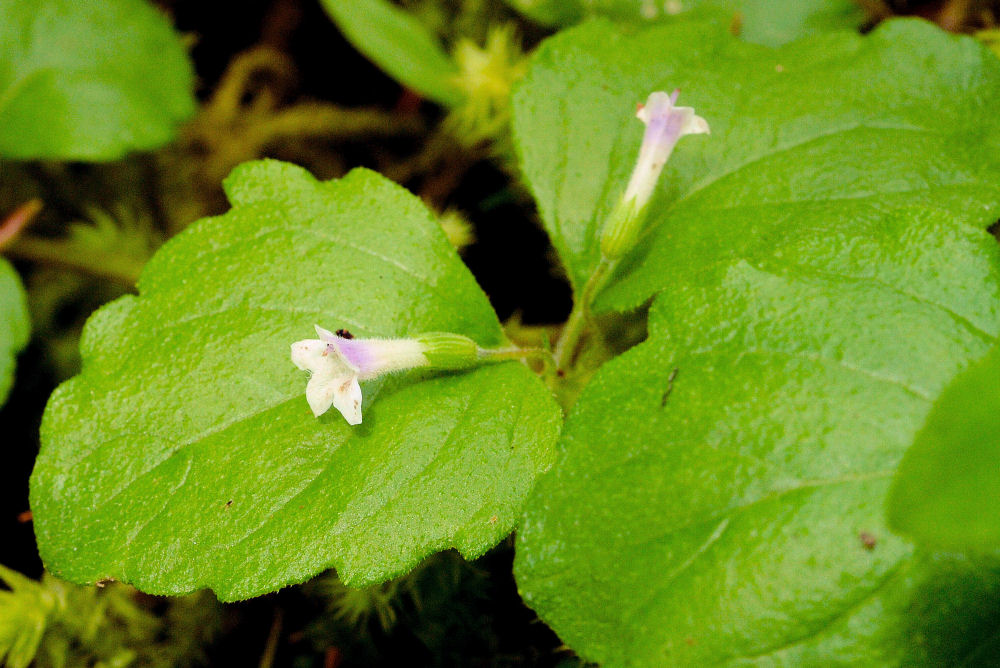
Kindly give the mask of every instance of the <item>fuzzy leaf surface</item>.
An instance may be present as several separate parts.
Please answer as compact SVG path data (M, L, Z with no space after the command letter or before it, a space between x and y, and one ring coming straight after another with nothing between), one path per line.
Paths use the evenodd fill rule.
M463 100L463 93L454 82L459 68L443 49L438 40L416 16L386 0L321 0L324 8L354 47L400 83L445 106L455 106Z
M619 21L641 23L670 19L689 10L715 10L727 13L742 38L752 42L774 46L786 43L807 35L838 29L857 29L863 22L866 16L854 0L677 0L662 2L645 0L508 0L509 4L534 20L547 25L569 25L589 16L603 16Z
M4 402L14 381L16 355L27 344L30 327L30 322L23 288L15 269L7 262L0 257L0 406Z
M995 629L981 629L977 618L997 619L1000 609L963 604L997 595L1000 571L960 559L914 559L911 546L888 532L882 514L892 475L935 400L952 377L991 347L999 330L1000 259L994 239L984 231L938 213L918 210L888 216L875 205L855 222L816 228L791 226L770 253L732 263L713 284L660 293L652 309L649 340L604 367L585 390L565 428L561 458L532 494L519 538L516 571L524 599L574 649L604 665L745 665L754 661L807 665L835 665L859 660L866 665L930 665L969 653ZM963 639L946 631L949 624L969 623L978 631ZM924 619L911 617L915 606L929 610ZM909 641L918 632L926 644Z
M0 155L5 158L103 161L119 158L128 151L152 149L172 140L178 124L195 111L193 70L183 45L166 18L146 0L0 0Z
M241 165L225 183L233 209L225 215L201 221L162 247L143 272L138 294L103 307L87 324L82 345L84 372L55 391L43 419L41 452L32 477L31 500L40 553L50 572L75 582L119 579L156 594L177 594L209 586L224 600L243 599L299 582L333 565L348 585L366 585L399 575L433 552L453 546L470 558L482 554L510 532L536 475L549 466L560 423L560 410L539 380L521 363L503 363L464 373L404 375L365 384L364 424L352 429L335 410L314 419L304 397L306 375L289 362L289 343L314 336L312 324L348 329L357 336L399 336L426 331L451 331L469 336L485 347L501 344L502 332L488 301L420 200L377 174L357 169L341 180L320 183L299 167L272 161Z
M907 453L899 469L890 498L889 517L893 528L932 548L955 550L991 551L1000 546L1000 349L994 349L988 356L956 378L936 403L914 445Z
M643 125L634 116L635 105L653 91L681 89L680 103L692 107L710 123L712 134L682 138L666 167L651 205L647 235L599 300L601 308L632 309L666 286L693 279L719 262L728 263L754 246L767 244L793 220L853 219L856 210L875 204L886 210L920 204L943 209L981 225L1000 216L1000 120L993 110L1000 84L1000 65L995 56L972 40L951 36L920 20L889 21L867 37L841 33L814 37L774 50L733 39L723 23L693 20L655 26L631 36L607 22L595 21L561 33L540 47L514 97L514 130L523 172L535 195L544 224L577 290L599 260L598 231L626 187L642 139Z
M633 306L653 295L648 340L603 367L583 392L564 429L560 459L533 491L519 535L515 570L522 596L570 647L605 666L894 665L982 665L994 660L1000 571L995 561L921 552L888 530L883 513L892 476L935 402L953 378L994 346L1000 327L1000 251L986 227L996 220L999 130L992 108L1000 90L997 64L975 45L914 21L890 24L868 38L840 36L805 42L774 51L721 38L707 24L657 28L626 38L607 24L589 24L565 33L544 46L524 92L540 81L539 63L577 73L562 95L551 91L547 108L587 133L572 133L551 167L570 165L548 181L532 160L524 161L546 215L607 205L627 177L642 127L604 125L606 101L673 86L670 70L680 73L687 100L712 123L713 136L681 141L653 207L657 231L631 263L632 274L605 295L605 305ZM564 217L562 250L584 277L592 247L565 243L580 227ZM882 98L878 86L910 90L905 104ZM831 84L822 105L808 97ZM599 153L611 166L593 175Z

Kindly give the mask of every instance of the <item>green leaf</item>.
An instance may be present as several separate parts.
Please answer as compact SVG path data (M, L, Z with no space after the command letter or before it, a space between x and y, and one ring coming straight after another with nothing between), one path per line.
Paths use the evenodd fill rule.
M59 388L51 398L43 420L41 452L32 477L31 500L40 554L55 575L80 583L115 577L154 594L175 594L210 586L223 601L247 598L303 580L331 566L353 587L400 575L430 553L453 546L469 557L479 556L510 532L536 475L549 466L560 423L559 409L542 383L520 363L503 363L464 373L407 374L365 385L364 424L352 429L335 410L318 420L312 417L304 396L306 376L289 362L289 344L312 335L313 323L363 336L398 336L434 330L462 333L489 347L502 343L502 330L487 300L419 199L374 173L357 169L341 180L319 183L302 169L274 161L243 164L224 184L234 209L222 217L205 219L166 244L142 272L139 297L125 297L100 310L88 323L81 344L84 372Z
M579 71L569 84L549 90L547 122L562 117L565 142L549 166L568 165L546 180L538 162L524 161L547 216L560 211L559 235L580 278L593 258L589 245L565 243L587 226L587 206L608 207L628 176L641 128L612 120L611 110L679 80L684 96L712 124L713 136L682 140L652 206L659 228L632 273L605 303L634 304L654 293L647 340L597 372L566 422L559 461L531 495L519 535L515 570L523 597L570 647L605 666L722 665L952 665L994 651L1000 571L996 562L922 553L889 532L882 515L891 478L938 396L955 376L994 346L1000 327L1000 249L985 228L1000 210L997 156L1000 132L993 108L1000 85L997 63L969 40L954 39L920 22L890 23L869 38L829 37L772 51L721 38L707 24L659 28L625 38L606 24L586 25L543 46L527 87L558 82L556 72Z
M931 547L958 550L996 550L1000 545L1000 348L995 348L988 356L958 377L937 401L915 443L905 456L896 477L889 504L889 519L893 528Z
M811 228L790 227L769 256L734 262L712 286L679 288L659 295L652 308L649 340L603 368L584 392L566 424L562 459L538 485L519 536L517 572L523 597L572 648L605 665L714 665L754 658L798 665L830 665L857 655L870 665L932 659L935 643L953 643L929 627L929 646L913 646L901 621L909 606L947 607L947 601L915 599L915 590L940 577L936 570L910 564L911 547L889 533L882 518L885 494L896 466L937 395L957 371L990 348L999 330L1000 258L989 234L934 212L887 216L874 205L855 222ZM947 566L967 574L965 565L949 561Z
M537 22L549 25L569 25L591 15L604 16L620 21L639 23L669 19L688 10L703 9L719 10L729 13L742 38L752 42L769 45L780 45L807 35L840 29L856 29L865 21L865 14L855 0L677 0L662 2L651 0L508 0L509 4Z
M27 344L30 327L25 295L18 275L10 264L0 257L0 406L5 400L14 381L15 359L18 352Z
M606 22L592 22L549 39L539 50L514 97L514 129L523 171L537 199L544 223L578 290L599 260L598 229L621 196L635 162L644 128L631 112L651 91L681 89L681 104L690 105L711 124L712 134L683 138L666 167L651 205L648 237L601 300L600 307L633 308L664 287L692 277L691 258L700 273L757 245L765 247L793 221L850 220L875 201L884 210L913 205L937 206L978 224L992 223L1000 213L1000 120L991 108L1000 85L1000 62L972 39L950 36L923 21L891 21L866 37L840 33L808 39L776 50L736 41L718 22L680 21L627 36Z
M119 158L128 151L152 149L172 140L179 123L195 111L192 69L180 40L160 12L144 0L0 0L0 156L17 159L108 160Z
M323 6L350 42L361 52L397 81L436 102L449 107L456 106L463 101L464 95L455 82L459 72L456 64L443 49L437 39L417 17L385 0L322 0Z

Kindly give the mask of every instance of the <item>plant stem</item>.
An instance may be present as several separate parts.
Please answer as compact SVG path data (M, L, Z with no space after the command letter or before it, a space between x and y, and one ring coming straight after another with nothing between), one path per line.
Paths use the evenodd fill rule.
M887 4L886 0L858 0L858 3L867 15L870 22L879 22L891 17L894 13L890 6Z
M481 351L481 356L485 359L493 361L512 360L520 360L533 358L541 362L545 370L543 375L548 375L555 370L555 362L552 353L545 349L541 348L523 348L512 346L507 348L491 349Z
M618 261L602 258L600 262L588 280L576 301L556 346L554 357L557 371L565 371L573 362L590 318L590 307L595 296L605 285Z
M585 327L587 319L586 310L582 300L576 300L569 317L557 342L554 354L557 370L565 370L571 362Z
M283 609L276 608L270 630L262 656L259 663L259 668L272 668L275 659L283 625Z
M37 199L32 199L17 208L4 220L0 224L0 248L2 248L15 240L17 237L42 209L42 201Z
M948 31L957 32L965 28L972 10L972 0L947 0L938 15L937 22L941 27Z

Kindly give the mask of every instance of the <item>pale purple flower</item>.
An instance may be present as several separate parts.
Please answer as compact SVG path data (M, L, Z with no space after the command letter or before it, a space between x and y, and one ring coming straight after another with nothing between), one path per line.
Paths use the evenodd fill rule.
M634 210L641 210L650 199L663 168L680 138L689 134L702 134L711 132L706 120L696 115L693 108L674 106L680 91L675 91L671 96L663 92L654 92L650 94L645 105L641 106L636 115L646 126L637 162L623 198L634 206Z

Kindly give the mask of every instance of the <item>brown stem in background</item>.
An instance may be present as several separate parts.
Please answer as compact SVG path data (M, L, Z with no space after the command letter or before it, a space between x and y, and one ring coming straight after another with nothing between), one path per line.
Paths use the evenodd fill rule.
M225 211L227 202L219 185L238 163L266 156L285 158L290 153L296 163L311 156L325 177L339 176L343 170L340 154L323 144L341 141L357 141L371 138L415 135L425 130L424 120L418 115L400 116L375 108L347 108L329 103L310 100L288 103L296 78L295 66L286 54L267 46L256 46L234 57L214 92L198 114L184 129L177 143L161 156L161 171L164 176L160 201L170 234L176 233L196 219ZM274 6L276 12L283 6L280 0Z
M416 118L401 118L377 109L349 109L325 103L303 102L278 112L257 124L248 128L242 139L249 145L258 150L268 143L283 139L307 138L342 139L361 139L373 136L390 136L417 133L422 127L422 122Z
M16 208L0 225L0 249L2 249L13 241L35 217L41 210L43 206L42 200L37 199L32 199Z
M282 50L286 49L296 28L300 25L303 13L301 3L296 0L275 0L272 4L261 22L261 42L273 48Z
M217 115L215 122L222 124L230 123L251 106L253 111L263 112L274 108L279 100L296 80L296 69L289 57L276 49L264 46L257 46L235 55L210 99L203 109L202 115ZM264 86L259 85L266 81L270 85Z
M283 623L283 611L280 607L275 609L274 615L271 627L266 643L264 651L259 663L259 668L270 668L273 666L277 651L277 647L280 640Z
M937 23L944 29L951 32L959 32L967 27L972 7L972 0L947 0L937 16Z
M856 0L857 4L863 9L868 16L870 22L874 24L891 17L894 13L890 6L883 0Z

